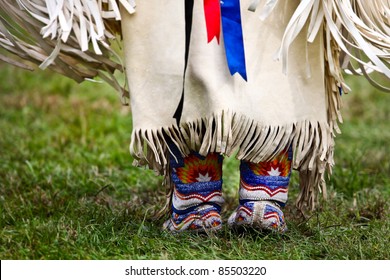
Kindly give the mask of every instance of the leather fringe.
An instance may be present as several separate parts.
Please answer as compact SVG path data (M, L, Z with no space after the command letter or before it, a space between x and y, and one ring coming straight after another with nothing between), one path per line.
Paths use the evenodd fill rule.
M110 41L116 39L115 32L119 31L114 22L121 20L119 4L130 13L134 13L134 0L74 0L70 1L58 0L1 0L0 5L0 47L14 55L13 57L0 55L0 60L30 70L34 69L31 65L38 65L42 69L48 68L60 74L68 77L80 83L98 77L105 81L122 94L123 103L129 95L126 84L122 85L120 79L114 75L115 70L124 74L124 68L121 56L110 45ZM21 62L19 58L27 63Z

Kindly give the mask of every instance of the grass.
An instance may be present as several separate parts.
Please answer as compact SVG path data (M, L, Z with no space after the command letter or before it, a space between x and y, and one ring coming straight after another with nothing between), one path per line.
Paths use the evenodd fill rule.
M285 210L290 231L284 236L262 234L258 232L235 233L225 228L219 233L209 236L192 234L172 235L161 231L162 220L153 220L153 214L164 202L164 191L161 187L162 180L150 171L132 167L128 149L131 127L131 117L128 107L122 107L116 94L104 84L85 83L81 85L47 72L31 73L0 64L0 259L390 259L390 213L390 165L389 94L377 92L363 81L349 81L354 91L345 97L345 123L342 127L343 134L337 137L336 160L333 177L328 181L331 200L321 202L321 208L304 218L291 201ZM226 205L222 216L227 217L236 204L238 180L238 161L228 157L224 164L224 182ZM298 181L295 173L292 179L290 201L294 200L298 192Z

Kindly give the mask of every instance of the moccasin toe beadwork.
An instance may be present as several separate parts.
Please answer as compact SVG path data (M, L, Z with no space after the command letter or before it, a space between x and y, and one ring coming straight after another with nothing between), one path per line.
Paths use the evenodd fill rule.
M219 211L219 209L212 205L202 205L187 213L181 214L173 213L170 219L165 222L163 226L163 229L174 233L178 233L186 231L197 232L205 232L216 231L222 228L222 220Z
M284 233L287 229L285 221L284 215L279 206L275 203L268 201L251 201L237 207L237 209L233 212L228 220L228 225L233 228L242 227L249 227L261 230L268 230L268 231Z

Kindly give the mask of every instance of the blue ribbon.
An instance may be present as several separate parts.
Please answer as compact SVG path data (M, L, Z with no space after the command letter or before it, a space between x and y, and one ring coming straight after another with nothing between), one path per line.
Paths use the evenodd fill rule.
M247 80L247 76L245 60L244 44L243 39L243 35L241 23L240 0L221 0L221 11L222 29L225 47L226 56L231 75L233 75L238 72L246 82Z

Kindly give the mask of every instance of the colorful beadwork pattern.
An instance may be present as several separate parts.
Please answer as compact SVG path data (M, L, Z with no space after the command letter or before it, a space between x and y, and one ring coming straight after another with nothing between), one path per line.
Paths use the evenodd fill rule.
M228 223L231 227L240 226L247 226L274 231L283 232L287 229L283 213L279 207L284 206L288 198L288 189L291 173L291 166L293 154L291 148L283 151L270 161L257 163L257 164L245 161L241 161L240 168L240 187L239 194L240 204L230 217Z
M182 215L173 212L171 217L172 218L165 222L163 227L168 230L172 232L180 232L188 230L195 231L200 231L217 230L222 227L222 222L220 214L220 208L210 205L202 205Z
M173 174L179 180L178 183L182 183L184 184L200 182L217 181L221 180L222 174L222 156L216 153L211 153L205 157L203 157L196 153L192 153L181 161L177 163L175 161L171 162L171 166L175 169L175 173Z
M288 187L291 175L292 153L292 149L284 150L276 156L272 161L262 162L256 164L251 162L241 161L240 168L240 205L248 201L269 200L277 202L283 206L287 202L288 194Z
M247 226L263 230L269 230L284 233L287 229L283 212L282 212L277 204L272 202L266 201L253 201L251 202L247 202L240 206L233 212L229 218L228 222L229 226L234 227Z
M171 219L166 222L164 227L172 231L178 232L189 229L194 231L213 229L219 229L222 225L222 221L220 215L221 206L224 201L222 195L222 169L223 157L216 153L211 153L205 157L201 156L195 152L183 158L180 154L176 153L174 158L172 155L170 160L171 166L171 179L174 185L172 200L172 214Z
M195 207L203 203L214 204L218 206L222 205L223 201L222 194L222 164L223 158L219 154L211 153L204 158L196 153L193 153L183 159L181 165L174 162L171 163L172 168L171 177L174 185L173 202L173 210L177 213L184 211L188 211L189 208Z

